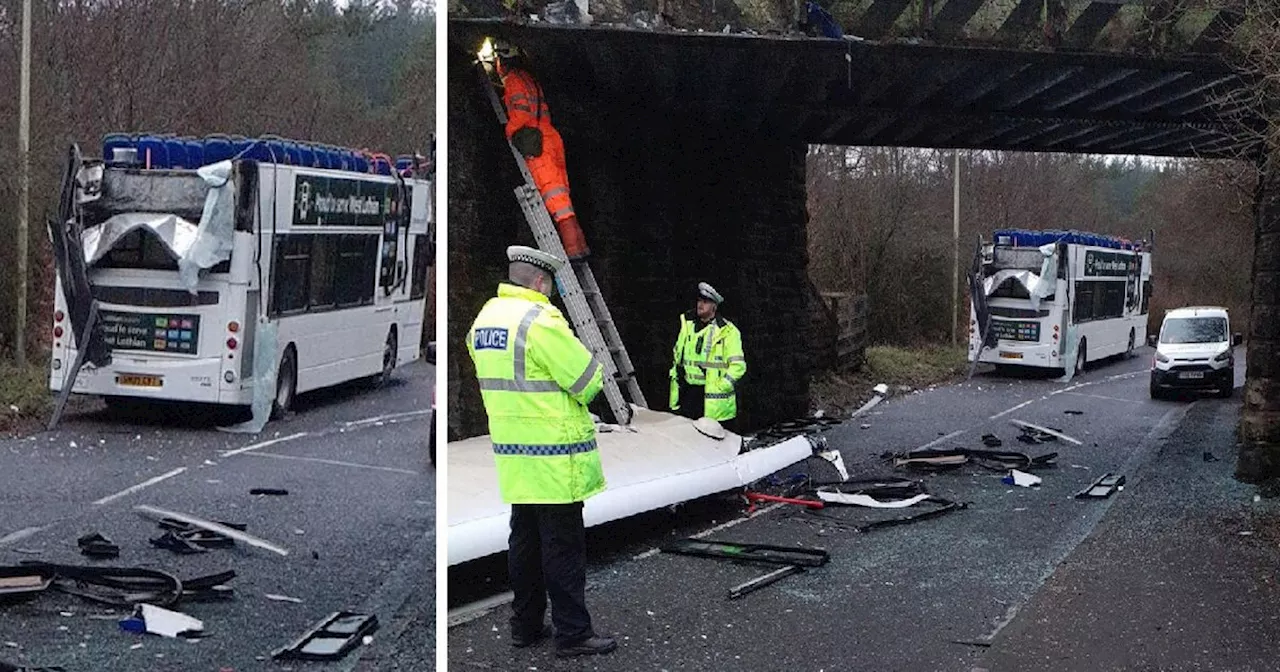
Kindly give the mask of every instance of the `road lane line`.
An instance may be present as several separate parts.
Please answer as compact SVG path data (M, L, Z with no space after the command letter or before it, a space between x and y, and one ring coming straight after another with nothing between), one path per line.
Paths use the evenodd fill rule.
M755 513L732 519L726 522L694 534L687 538L696 539L701 539L713 534L736 526L742 523L778 509L787 504L778 502L760 508ZM659 554L662 550L656 546L648 550L632 557L633 561L644 559Z
M969 430L958 430L936 439L913 450L924 450L954 438L964 433Z
M314 462L338 466L384 471L415 476L420 475L420 472L416 472L411 470L349 462L319 458L278 454L274 453L254 452L247 454L250 456L269 457L268 458Z
M988 421L993 421L1027 406L1038 400L1036 399L1032 399L1018 405L989 417Z
M1072 392L1071 395L1076 396L1112 401L1130 403L1144 403L1139 400L1119 398L1101 395Z
M420 409L420 410L401 412L372 417L343 423L343 427L352 427L380 422L384 422L426 415L432 413L432 409Z
M301 432L290 435L276 438L242 447L242 448L221 452L222 457L228 457L245 453L280 443L297 439L308 435L308 432Z
M27 527L11 533L0 538L0 546L2 546L22 540L34 535L44 530L46 527Z
M163 481L186 471L187 467L180 467L171 471L138 484L93 502L95 506L102 505L134 493Z

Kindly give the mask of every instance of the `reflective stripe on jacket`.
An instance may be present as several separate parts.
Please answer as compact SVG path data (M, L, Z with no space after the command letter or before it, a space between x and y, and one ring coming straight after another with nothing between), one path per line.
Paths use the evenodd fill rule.
M559 310L538 291L502 283L497 296L486 303L467 334L467 349L474 363L489 424L503 501L511 504L568 503L582 501L606 489L595 437L595 427L586 406L603 389L603 367L577 338Z
M669 373L670 381L669 405L672 410L679 410L679 384L682 378L689 384L704 386L704 415L718 421L736 418L736 389L746 372L747 367L741 341L741 333L733 323L719 316L701 328L695 314L685 313L680 315L680 328L673 351L673 364Z

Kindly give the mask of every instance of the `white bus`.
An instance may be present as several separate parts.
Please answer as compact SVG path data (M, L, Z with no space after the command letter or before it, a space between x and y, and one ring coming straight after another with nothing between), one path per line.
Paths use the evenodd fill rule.
M287 413L298 393L363 378L385 382L395 368L419 358L426 303L428 269L434 259L433 182L418 159L397 169L386 156L370 161L346 150L274 139L249 140L212 136L202 140L134 138L132 142L103 143L110 162L82 159L74 147L64 181L61 225L50 223L57 265L50 388L61 392L78 354L76 340L96 302L97 326L71 391L104 396L109 403L162 400L252 406L258 380L276 364L274 389L257 390L269 396L272 418Z
M1058 369L1078 374L1087 363L1126 353L1145 343L1151 290L1151 254L1142 244L1108 236L1072 231L997 230L992 243L983 243L970 276L971 313L968 361Z

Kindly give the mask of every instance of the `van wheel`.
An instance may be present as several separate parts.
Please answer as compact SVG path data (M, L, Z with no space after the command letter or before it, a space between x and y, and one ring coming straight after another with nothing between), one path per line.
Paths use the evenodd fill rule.
M286 349L281 361L277 375L277 389L272 408L271 419L276 420L282 419L291 411L296 396L297 384L297 371L296 352L291 344Z

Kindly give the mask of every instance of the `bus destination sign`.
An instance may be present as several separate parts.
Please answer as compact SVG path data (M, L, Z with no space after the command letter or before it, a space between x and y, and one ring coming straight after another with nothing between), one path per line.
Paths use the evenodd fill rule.
M150 351L195 354L197 350L200 316L182 314L128 313L112 311L99 312L101 334L108 345L113 349Z
M295 179L294 218L294 225L342 226L385 226L386 220L394 217L397 213L394 185L370 180L362 180L311 175L298 175Z
M1126 277L1138 272L1138 256L1133 254L1127 254L1086 250L1084 264L1084 276L1093 276Z

